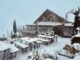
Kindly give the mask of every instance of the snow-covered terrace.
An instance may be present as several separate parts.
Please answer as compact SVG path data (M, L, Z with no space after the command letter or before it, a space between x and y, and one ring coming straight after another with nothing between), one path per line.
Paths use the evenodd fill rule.
M56 52L60 50L65 46L66 42L67 42L71 39L70 38L66 38L58 37L58 41L54 43L50 44L46 46L47 45L40 45L42 46L36 49L39 51L39 54L47 53L52 54L54 55ZM18 54L16 58L13 60L27 60L27 56L32 53L34 49L31 51L27 52L23 54L19 53ZM69 58L62 56L58 55L58 59L61 60L69 60ZM23 39L24 39L24 38L23 37Z
M64 56L58 55L56 52L61 50L70 41L70 38L63 38L63 37L60 37L58 36L57 40L58 39L57 42L54 42L48 45L43 45L43 44L39 48L37 48L38 52L39 52L39 54L48 53L52 55L54 55L57 54L58 57L58 60L80 60L78 58L80 58L80 54L77 54L74 59L71 59ZM36 49L33 48L31 51L30 50L27 50L27 52L24 53L20 53L21 52L20 49L19 50L18 54L17 55L15 58L12 58L12 60L14 59L14 60L29 60L27 59L29 54L32 54L33 51L36 50ZM30 41L31 42L37 40L37 38L24 37L24 38L20 38L25 41L26 40ZM14 52L14 50L18 51L18 49L15 48L14 45L11 44L7 44L9 48L11 48L12 51ZM2 49L3 45L0 46L1 48L0 49ZM2 42L0 44L2 44ZM22 44L23 46L24 44ZM31 41L30 40L31 40ZM19 44L20 45L20 44ZM2 46L2 47L1 47ZM48 60L48 59L47 60Z

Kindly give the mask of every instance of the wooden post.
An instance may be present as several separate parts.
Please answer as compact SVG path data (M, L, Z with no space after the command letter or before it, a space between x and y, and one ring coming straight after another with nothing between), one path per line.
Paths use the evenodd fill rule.
M30 43L29 42L30 50L32 50L32 44Z
M24 53L24 48L22 48L22 53Z
M12 59L12 53L10 53L10 60Z
M3 60L5 60L5 55L6 49L5 51L4 49Z
M16 51L15 53L15 57L16 57L17 53Z

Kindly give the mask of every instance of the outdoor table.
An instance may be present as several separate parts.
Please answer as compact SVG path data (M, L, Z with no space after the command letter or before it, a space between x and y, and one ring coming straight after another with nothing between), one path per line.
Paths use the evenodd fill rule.
M36 48L36 41L39 39L35 38L32 38L24 37L19 39L21 39L21 40L26 42L30 47L30 50L32 50L32 48Z
M40 39L49 40L49 43L53 42L54 38L54 36L46 35L38 35L38 36Z
M43 41L41 42L47 45L49 42L49 40L41 39L38 40Z
M36 40L37 46L37 48L41 46L39 45L42 44L42 41L38 40L37 42Z
M0 52L4 52L3 55L3 60L5 59L5 52L10 49L8 45L7 47L7 44L3 42L0 41Z
M54 60L50 58L45 58L47 59L43 59L46 60Z
M20 40L24 41L28 43L31 43L37 41L37 38L32 38L25 37L17 39Z
M0 51L4 51L5 50L10 49L9 46L6 45L6 43L0 41Z
M43 38L54 38L54 36L44 35L38 35L38 37Z
M16 55L14 56L15 58L17 53L19 50L16 46L12 44L8 44L8 45L10 48L11 59L12 58L14 53Z
M29 46L24 44L17 41L16 43L15 41L15 45L19 46L22 50L23 53L27 51L23 51L26 50Z
M31 51L33 47L35 49L37 46L36 40L35 42L29 42L30 49Z

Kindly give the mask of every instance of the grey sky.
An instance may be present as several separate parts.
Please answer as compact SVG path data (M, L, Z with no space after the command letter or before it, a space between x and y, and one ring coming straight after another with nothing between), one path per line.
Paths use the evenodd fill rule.
M20 26L33 23L46 9L49 9L61 16L64 17L66 13L67 12L72 9L74 8L75 10L79 5L80 7L80 1L78 0L0 0L0 36L4 35L2 34L7 34L7 31L11 32L9 31L11 31L13 26L12 27L13 23L13 20L16 19L17 25L18 26ZM73 16L71 15L70 14L69 21L73 21Z

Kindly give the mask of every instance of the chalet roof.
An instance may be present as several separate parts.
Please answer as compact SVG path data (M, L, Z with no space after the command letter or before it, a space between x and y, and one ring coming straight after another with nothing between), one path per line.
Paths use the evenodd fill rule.
M48 21L55 22L53 21L60 22L69 22L67 21L63 18L55 13L48 9L46 9L42 14L34 23L39 22Z
M39 22L36 24L41 25L52 26L62 25L61 24L60 22Z
M38 22L37 25L41 25L44 26L42 25L47 26L59 26L63 24L59 22ZM65 23L64 26L73 26L73 24L71 23ZM30 25L36 25L36 23L32 24ZM29 26L29 25L28 24L28 26Z
M73 27L74 26L73 23L66 23L63 25L68 26L72 26Z

